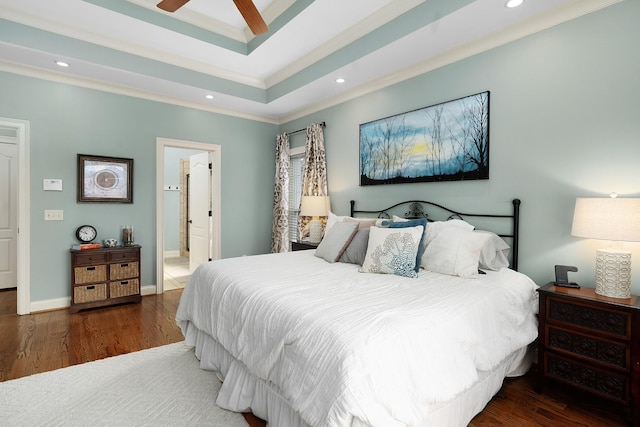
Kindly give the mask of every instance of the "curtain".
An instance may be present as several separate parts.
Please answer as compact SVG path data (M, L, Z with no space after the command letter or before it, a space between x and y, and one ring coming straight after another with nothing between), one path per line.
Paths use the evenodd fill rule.
M324 144L323 128L323 124L312 124L307 127L306 133L305 160L302 187L302 196L328 196L326 169L326 160ZM312 218L304 216L299 216L298 225L298 241L309 236L309 223Z
M273 209L272 240L271 253L288 252L290 244L289 239L289 205L289 179L290 157L290 146L288 134L284 133L276 136L276 164Z

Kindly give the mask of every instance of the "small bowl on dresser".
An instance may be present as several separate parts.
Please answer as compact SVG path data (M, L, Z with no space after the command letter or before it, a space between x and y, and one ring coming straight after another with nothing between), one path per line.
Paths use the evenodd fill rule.
M114 247L116 247L118 243L118 240L113 238L109 238L111 239L105 239L103 242L104 246L109 248Z

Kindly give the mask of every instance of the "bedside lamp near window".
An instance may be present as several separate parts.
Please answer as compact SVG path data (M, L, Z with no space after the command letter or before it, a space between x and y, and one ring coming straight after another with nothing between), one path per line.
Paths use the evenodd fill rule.
M640 242L640 198L617 198L614 192L610 198L577 198L575 208L571 234L580 237L603 240L636 242ZM630 291L631 281L631 252L613 248L609 249L598 249L596 255L596 287L595 292L600 295L615 298L628 298L632 295Z
M309 228L310 234L309 241L313 243L319 243L322 238L322 223L319 217L327 216L330 208L329 205L329 196L302 196L301 202L300 213L301 216L310 216L312 219L309 224Z

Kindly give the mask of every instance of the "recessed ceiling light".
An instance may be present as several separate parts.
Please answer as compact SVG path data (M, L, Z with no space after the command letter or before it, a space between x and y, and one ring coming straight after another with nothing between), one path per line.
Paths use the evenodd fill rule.
M336 83L344 83L345 81L345 79L343 78L338 78L334 81L336 81Z
M214 99L214 96L210 94L209 94L205 96L205 98L210 99Z
M525 1L523 0L508 0L505 4L506 7L509 8L514 8L519 6Z
M57 63L55 64L61 67L69 67L69 64L63 61L59 60L58 60L54 62Z

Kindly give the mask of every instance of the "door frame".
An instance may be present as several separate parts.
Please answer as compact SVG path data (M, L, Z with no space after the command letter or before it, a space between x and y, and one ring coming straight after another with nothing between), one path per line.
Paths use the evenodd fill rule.
M0 126L11 128L16 130L17 134L18 152L18 209L17 224L18 228L17 245L17 315L23 315L30 314L31 310L30 283L30 194L30 175L29 171L30 135L30 121L0 117Z
M212 259L219 259L221 255L221 166L221 145L157 137L156 142L156 283L156 294L162 294L164 290L163 282L164 272L163 264L164 256L164 152L166 147L190 149L209 152L212 164L211 191L213 229L212 230Z

